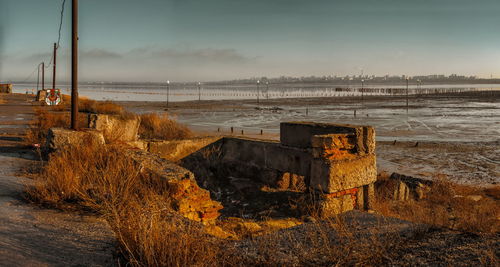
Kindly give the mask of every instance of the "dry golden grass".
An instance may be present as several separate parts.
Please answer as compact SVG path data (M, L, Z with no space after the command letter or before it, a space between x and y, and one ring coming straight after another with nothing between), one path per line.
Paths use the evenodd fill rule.
M7 102L3 99L3 98L2 94L0 94L0 104L3 104Z
M97 101L89 99L85 97L79 97L79 111L82 112L91 113L106 114L121 115L126 114L125 109L121 106L110 101ZM71 96L67 95L63 95L62 100L63 98L62 104L57 106L53 106L53 110L58 110L60 111L65 110L69 110L71 103Z
M65 128L69 128L70 124L70 112L54 112L50 110L52 108L42 107L35 110L35 119L31 122L31 126L26 133L24 140L27 145L36 144L45 144L47 135L50 128L59 127ZM87 115L80 113L78 119L79 127L83 128L87 127L88 121Z
M69 148L51 155L51 158L35 177L35 183L27 189L29 198L33 201L60 208L83 209L101 214L106 218L115 234L124 265L139 266L281 266L286 265L309 266L350 266L355 265L374 266L385 265L393 263L408 237L384 233L376 227L361 234L351 227L340 216L312 224L300 231L280 231L264 235L250 235L245 241L232 241L214 238L206 234L205 230L201 224L183 218L172 211L169 200L169 191L160 189L124 154L120 147L102 146L92 144ZM449 191L448 185L438 185L433 189L441 199L434 199L432 190L427 204L422 204L425 209L419 213L407 215L416 221L416 216L422 216L421 221L429 220L431 215L430 205L439 206L444 194ZM496 260L495 252L490 251L476 254L482 256L481 260L488 263ZM443 224L440 213L449 212L436 209L434 214L437 219L434 224ZM395 210L391 207L390 212L400 211L400 217L404 217L400 210ZM478 222L472 222L472 226L477 228ZM243 232L236 235L244 236ZM410 206L414 209L418 206Z
M500 187L498 186L487 188L482 188L455 184L445 179L437 179L431 187L425 198L420 200L396 201L379 196L376 206L376 210L387 216L395 217L414 222L424 223L441 227L458 230L477 233L496 233L500 231L500 214L499 197ZM477 197L481 199L473 199Z
M174 214L169 203L168 191L160 190L140 173L140 168L118 147L103 146L86 142L86 145L75 146L55 153L42 169L34 176L35 184L27 187L27 195L30 200L47 206L73 210L77 209L99 213L106 217L119 243L120 250L127 261L134 266L183 266L187 265L206 266L213 266L217 261L218 247L208 238L200 224L179 217Z
M139 130L139 134L141 138L148 139L153 139L170 140L187 138L193 135L191 131L186 126L179 123L172 119L166 114L160 115L156 113L149 113L140 115L141 120L141 124Z

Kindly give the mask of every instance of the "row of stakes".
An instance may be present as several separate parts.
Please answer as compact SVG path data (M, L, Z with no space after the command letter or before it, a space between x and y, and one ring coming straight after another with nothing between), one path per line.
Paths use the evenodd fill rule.
M230 130L231 134L234 134L234 127L230 127ZM241 129L241 135L245 135L243 134L245 133L243 129ZM221 129L220 126L217 130L217 132L221 132ZM260 135L263 135L263 129L260 130Z
M230 127L230 133L233 134L234 134L235 131L234 127ZM241 129L241 135L244 135L245 134L244 129ZM217 129L217 132L221 132L221 128L219 126ZM356 109L355 111L354 109L354 117L356 117L357 113ZM263 135L263 129L260 130L260 135ZM306 116L308 113L308 109L306 109ZM368 118L368 113L367 116Z

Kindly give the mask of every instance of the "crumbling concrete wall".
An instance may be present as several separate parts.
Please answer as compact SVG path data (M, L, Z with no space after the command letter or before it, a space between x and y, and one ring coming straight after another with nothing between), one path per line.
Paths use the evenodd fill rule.
M201 137L197 138L194 138L182 140L156 141L152 141L146 142L145 149L148 151L159 155L163 158L176 162L189 155L194 153L199 150L221 139L221 137Z
M4 93L11 94L12 92L12 84L0 84L0 93Z
M50 151L60 150L70 145L86 145L90 143L104 145L105 143L104 137L102 133L98 131L89 129L80 131L76 131L68 129L60 128L50 128L48 132L47 138L47 142L44 148Z
M281 123L281 138L280 142L261 140L226 137L181 160L181 164L194 172L204 185L209 187L220 179L227 177L238 177L250 179L280 189L288 189L297 190L309 188L318 196L318 208L326 214L335 214L356 208L364 210L370 209L374 199L374 184L377 176L375 150L375 132L372 127L304 122Z
M160 192L168 192L170 197L172 208L185 217L192 220L210 224L215 222L219 215L219 210L223 208L220 203L211 199L210 192L199 187L192 172L170 161L161 158L157 155L145 151L137 150L126 150L127 154L140 166L141 171L154 189Z
M89 128L98 130L102 132L105 138L107 143L118 142L134 142L138 140L138 131L140 124L140 118L132 115L128 117L118 116L120 115L95 114L89 114Z

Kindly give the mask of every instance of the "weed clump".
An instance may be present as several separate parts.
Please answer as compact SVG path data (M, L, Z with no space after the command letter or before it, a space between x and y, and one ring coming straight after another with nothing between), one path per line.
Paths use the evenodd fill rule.
M139 128L139 134L142 138L147 139L152 139L171 140L188 138L193 135L189 128L179 123L172 119L166 114L160 115L156 113L148 113L140 115L141 120L141 124Z
M500 228L500 222L498 219L500 215L498 202L499 196L499 187L482 188L456 184L444 178L436 178L423 199L417 200L411 199L407 201L396 201L390 198L388 194L378 194L377 199L376 210L384 215L414 222L422 223L457 230L476 233L498 233ZM377 191L383 192L385 188L381 188Z

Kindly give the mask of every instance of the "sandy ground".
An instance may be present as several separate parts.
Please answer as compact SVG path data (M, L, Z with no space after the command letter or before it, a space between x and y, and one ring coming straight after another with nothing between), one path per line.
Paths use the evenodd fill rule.
M21 142L21 135L33 115L32 104L26 101L26 96L18 95L3 95L4 103L0 104L0 262L0 266L112 266L115 262L112 255L115 243L112 233L105 221L96 217L55 211L39 208L26 202L22 197L25 186L32 181L28 178L17 176L21 169L32 164L36 156L30 149L23 148Z
M233 127L233 135L242 135L270 139L279 140L279 123L285 121L312 121L336 123L344 123L375 126L377 134L377 154L379 171L396 172L429 179L444 175L455 182L486 186L500 183L500 90L486 93L471 93L456 95L441 95L409 98L408 114L406 110L406 99L401 97L365 97L363 101L358 97L336 98L325 98L281 99L261 100L259 104L254 100L212 101L195 101L170 103L167 109L166 103L158 102L120 102L130 110L138 113L153 112L167 112L199 133L210 135L218 134L227 135L231 133L229 128ZM263 136L259 135L262 129Z

